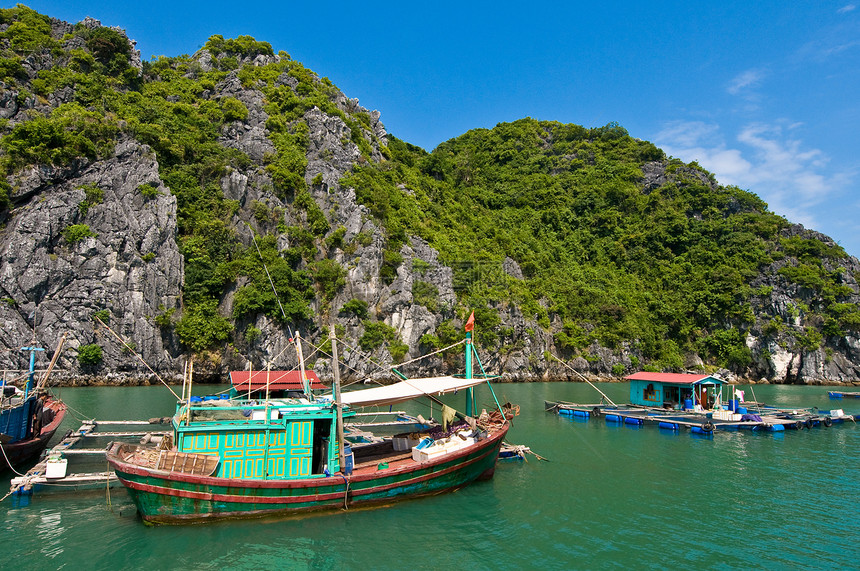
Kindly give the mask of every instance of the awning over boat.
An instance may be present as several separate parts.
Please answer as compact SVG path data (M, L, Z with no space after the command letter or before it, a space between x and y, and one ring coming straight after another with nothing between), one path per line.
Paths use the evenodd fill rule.
M240 393L249 391L249 376L250 378L250 391L265 391L267 387L272 391L303 391L301 372L297 370L285 371L246 371L231 371L230 376L233 387ZM308 370L305 374L310 383L310 389L326 389L314 371Z
M640 371L624 378L633 381L635 380L640 381L657 382L666 384L681 385L687 386L707 384L708 385L724 385L727 381L711 375L682 373L665 373Z
M486 382L485 378L473 379L458 378L451 376L409 379L391 385L342 393L341 398L342 403L355 407L378 405L388 405L406 401L426 395L441 395L477 385Z

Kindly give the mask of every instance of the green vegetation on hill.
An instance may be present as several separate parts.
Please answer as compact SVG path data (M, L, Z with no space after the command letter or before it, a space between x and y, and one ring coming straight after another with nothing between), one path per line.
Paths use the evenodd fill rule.
M779 237L788 222L767 211L767 205L754 195L735 187L718 186L711 175L696 165L668 159L654 145L632 138L616 123L596 129L525 119L488 129L474 130L441 145L430 154L396 139L390 140L391 162L357 168L345 181L393 235L418 234L441 252L441 260L460 272L461 304L483 310L483 323L493 322L495 310L513 304L546 328L553 319L562 323L554 338L558 346L585 357L592 342L615 349L626 343L659 368L681 368L685 352L698 352L716 365L743 367L752 361L744 339L757 320L752 305L762 293L749 284L773 261L792 259L778 271L790 281L815 291L820 302L804 309L808 330L838 336L857 329L858 308L843 302L852 290L840 284L840 271L828 272L823 262L847 257L843 250L812 239ZM656 161L664 165L666 180L644 189L643 165ZM505 256L517 261L525 279L515 279L501 270ZM484 329L484 341L503 345L512 342Z
M205 45L212 65L187 56L157 58L143 64L142 74L130 63L130 45L118 31L77 25L61 39L51 36L51 20L21 5L0 12L0 83L20 104L31 109L28 121L0 123L0 209L8 209L15 172L39 163L64 169L80 158L92 161L109 157L117 140L128 136L149 145L157 156L162 180L177 198L180 248L185 258L184 311L174 324L168 307L158 325L173 326L183 343L199 352L229 341L231 324L246 340L256 314L292 321L311 320L310 303L316 296L325 310L344 282L345 270L322 253L343 244L345 228L332 228L305 181L310 130L303 116L314 107L343 120L363 157L340 183L351 188L386 232L381 278L390 284L402 260L400 249L413 235L427 240L453 269L461 310L475 309L480 342L505 352L518 343L511 328L501 326L501 312L515 306L538 326L553 331L558 348L588 358L593 342L611 348L628 347L658 368L680 368L685 352L697 352L712 364L742 368L753 359L744 339L754 328L812 350L826 339L860 331L860 310L847 300L852 291L833 261L846 257L844 250L813 239L786 235L787 222L754 195L738 188L721 186L702 167L668 158L653 144L635 139L616 123L595 129L529 119L471 131L428 152L394 137L376 143L385 160L371 161L371 118L366 112L343 112L337 88L280 51L276 59L271 45L243 35L233 40L214 35ZM239 204L224 197L220 182L231 170L264 169L274 184L270 190L289 206L294 226L285 226L284 209L253 201L249 213L267 233L256 240L279 294L273 294L255 247L242 246L234 226ZM247 119L250 110L235 96L218 97L215 86L235 70L242 85L262 92L270 140L276 149L257 166L247 155L218 143L224 126ZM772 287L751 285L769 269L802 290L791 307L802 327L790 327L781 316L764 314ZM365 321L361 345L371 349L386 340L399 357L406 352L391 331L367 318L367 307L354 300L341 310ZM412 292L417 303L436 310L438 292L432 284L416 279ZM226 288L237 288L229 321L217 311ZM451 337L449 321L421 341L436 347ZM51 62L30 79L23 60L30 55ZM506 258L514 260L522 271L522 280L503 270ZM279 252L277 235L287 234L292 247ZM83 227L67 234L69 243L87 236ZM140 190L149 200L159 194L153 186ZM98 194L87 192L87 206L97 203Z
M343 270L332 260L318 260L318 241L331 229L322 211L309 195L304 181L308 128L302 116L315 106L342 118L352 130L351 138L367 156L371 150L360 129L371 124L367 113L345 114L333 104L338 89L281 52L280 62L263 65L243 65L259 56L273 56L271 45L247 36L227 40L216 34L203 46L214 59L210 71L188 56L162 57L143 63L142 74L130 66L130 43L115 30L75 25L74 32L60 39L52 38L49 18L21 5L0 11L0 22L10 25L0 37L0 70L5 88L17 90L19 101L34 95L44 101L71 87L74 99L2 131L0 169L4 179L27 165L42 164L65 167L78 158L93 160L109 157L119 137L132 137L150 146L158 158L161 178L177 198L180 248L185 258L184 313L175 325L182 342L197 351L216 346L229 338L229 324L217 313L217 304L227 287L241 279L245 283L237 291L233 313L237 326L261 312L276 320L300 321L309 319L315 284L323 299L330 299L343 283ZM251 161L245 154L218 143L222 125L247 118L248 110L237 98L212 96L216 85L235 70L242 84L260 89L267 98L268 127L277 152L265 158L265 168L274 181L273 191L282 199L292 203L303 224L288 228L277 222L274 232L288 233L295 247L279 253L274 235L262 236L258 243L279 294L277 300L265 276L256 248L242 246L231 222L240 205L224 198L219 181L232 169L250 169ZM32 52L54 62L30 82L20 61ZM265 204L256 203L255 215L283 220L283 212L269 212ZM0 208L8 208L11 187L0 185ZM298 84L295 89L277 81L284 73Z

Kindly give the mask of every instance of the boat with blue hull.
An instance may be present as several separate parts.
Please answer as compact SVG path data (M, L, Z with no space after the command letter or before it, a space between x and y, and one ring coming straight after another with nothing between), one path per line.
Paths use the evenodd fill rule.
M0 382L0 472L12 469L36 458L43 452L64 418L66 410L65 405L46 391L45 384L62 346L61 341L49 368L37 384L35 377L35 355L44 349L33 346L20 348L30 353L30 367L22 387L20 388L4 377Z
M489 384L487 375L472 376L473 358L478 358L468 331L465 342L466 375L406 380L390 385L340 394L338 378L330 395L314 395L312 381L302 367L288 376L278 376L281 392L273 393L272 373L255 375L262 382L253 387L254 373L235 376L233 389L227 397L192 402L184 390L172 420L172 435L155 447L111 442L106 457L146 523L177 523L298 514L309 512L388 504L395 500L431 495L454 490L475 481L492 477L512 414L496 401L497 410L476 412L474 387ZM442 407L443 423L413 434L367 438L367 433L344 431L344 422L356 416L355 408L388 405L422 397L431 398ZM466 413L459 413L436 400L435 396L462 390L466 393ZM297 335L295 341L301 365L301 342Z
M833 391L828 391L828 395L830 399L834 399L836 400L846 398L860 398L860 392L855 392Z

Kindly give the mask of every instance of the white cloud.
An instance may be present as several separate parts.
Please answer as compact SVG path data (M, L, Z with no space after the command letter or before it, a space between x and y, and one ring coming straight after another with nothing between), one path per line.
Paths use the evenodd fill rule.
M837 10L837 14L838 13L842 14L850 12L856 9L856 5L852 4L848 4Z
M816 223L811 210L849 183L850 175L843 173L833 173L826 170L828 157L818 149L804 147L802 141L791 137L791 132L798 124L779 123L771 124L756 123L744 126L736 136L736 144L728 145L718 125L696 121L680 122L667 124L655 137L655 143L671 155L688 162L694 160L714 174L720 183L738 186L755 193L768 203L771 210L808 227L815 227Z
M728 85L727 90L731 95L740 95L749 88L757 86L761 81L765 75L764 71L759 69L751 69L746 71L745 71L733 78Z

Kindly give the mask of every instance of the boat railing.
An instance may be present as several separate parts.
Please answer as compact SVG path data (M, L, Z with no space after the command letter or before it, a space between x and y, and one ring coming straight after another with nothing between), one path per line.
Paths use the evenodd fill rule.
M256 402L238 402L227 399L214 399L199 401L178 403L175 418L180 425L209 425L228 422L262 426L275 424L282 425L284 417L329 417L332 413L332 403L327 401L315 402L302 401L293 399Z

